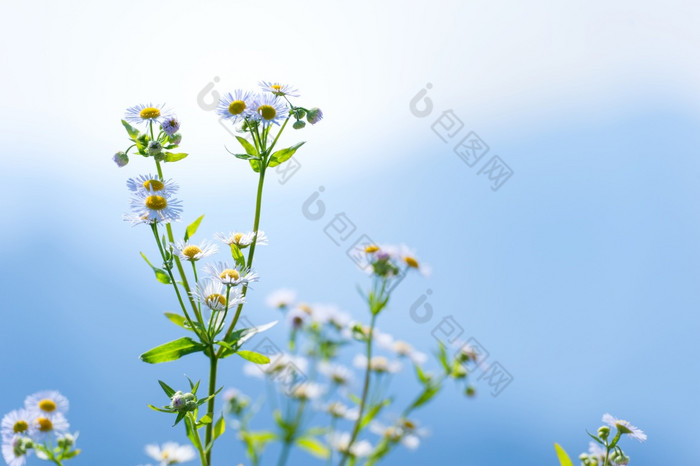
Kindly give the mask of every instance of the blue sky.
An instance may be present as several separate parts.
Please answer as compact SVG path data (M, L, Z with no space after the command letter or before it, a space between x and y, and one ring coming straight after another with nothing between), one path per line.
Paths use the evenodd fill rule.
M689 22L699 11L682 2L656 16L652 2L574 2L566 7L544 1L525 12L516 4L439 2L396 14L391 5L316 4L313 17L281 3L272 13L250 5L212 4L193 9L175 3L156 31L126 21L129 4L102 11L86 6L70 31L54 19L51 4L35 19L37 34L20 43L3 40L2 58L16 64L5 76L2 138L5 166L0 175L5 266L0 288L3 304L0 413L20 406L26 394L49 387L60 390L72 399L71 420L84 451L75 464L145 464L144 444L185 438L145 404L164 402L156 380L184 381L183 375L205 379L206 361L198 355L154 367L137 360L142 351L180 335L161 315L176 306L169 289L156 283L137 252L155 255L148 232L120 220L129 203L124 180L152 169L140 159L120 170L109 159L126 142L119 121L125 108L143 100L167 101L183 120L183 148L191 157L166 170L180 185L187 220L206 213L199 235L251 227L255 176L224 151L234 143L212 113L198 105L197 96L210 82L215 93L254 85L258 79L289 79L303 91L303 102L322 107L327 117L320 125L285 136L286 142L309 141L297 154L302 167L285 185L270 177L265 193L262 225L271 240L255 259L263 278L251 296L248 317L257 324L280 317L262 304L267 293L289 286L310 302L334 302L358 318L365 316L354 287L365 278L323 231L333 215L344 212L358 230L378 241L410 244L434 270L430 278L412 277L402 284L379 325L427 352L436 346L431 332L442 317L450 315L513 375L513 382L496 398L482 379L476 399L465 399L451 387L417 416L432 432L417 452L397 451L386 464L426 464L438 455L445 464L462 464L466 454L478 465L555 464L552 443L559 442L575 455L587 448L585 429L595 430L605 412L629 419L650 435L647 444L624 443L634 465L696 464L700 459L693 443L697 416L699 301L699 234L697 71L687 59L699 39ZM491 148L485 159L498 154L515 173L496 193L478 167L468 168L430 128L440 112L450 109ZM274 27L289 21L315 27L326 40L299 39L290 50L279 48L280 37L258 37L245 48L216 25L215 11L263 17ZM258 381L241 376L240 361L229 359L222 364L221 383L255 394ZM420 119L409 112L409 101L429 81L435 111ZM435 318L423 325L410 320L409 308L429 288ZM316 222L303 217L301 204L322 185L326 215ZM153 57L175 31L183 35L170 60L156 61L158 72L148 72ZM245 457L232 435L217 454L220 462ZM31 5L7 4L1 8L21 22L31 19ZM164 5L144 4L143 18L157 14ZM403 398L412 377L394 381ZM374 28L384 24L389 35L377 43ZM469 32L462 25L478 16L484 19ZM302 464L306 457L296 451L291 464ZM359 39L351 33L358 26L368 31ZM6 25L5 40L20 26ZM105 28L110 14L119 28ZM281 327L270 334L282 341ZM422 38L410 33L421 25Z

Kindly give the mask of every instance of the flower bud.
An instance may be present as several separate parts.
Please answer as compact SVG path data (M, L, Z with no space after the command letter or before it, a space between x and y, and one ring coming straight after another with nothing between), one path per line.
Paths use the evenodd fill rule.
M598 430L598 436L602 439L604 440L607 439L610 433L610 428L607 426L601 426Z
M182 135L180 133L176 133L174 134L168 138L170 143L175 145L179 145L182 139Z
M474 397L476 395L476 391L475 387L471 386L467 386L466 390L465 391L466 396L470 397Z
M306 123L305 122L301 120L297 120L293 125L293 128L296 129L301 129L305 127L306 125Z
M69 448L75 444L75 438L72 434L68 433L67 433L62 436L57 438L57 442L58 446L65 449Z
M161 153L162 149L162 145L157 141L150 141L148 144L147 151L149 155L154 156L155 156Z
M313 125L317 123L323 119L323 113L320 108L315 107L309 110L308 111L306 117L308 122Z
M127 154L122 151L118 151L113 157L113 160L119 168L126 166L129 162L129 159Z

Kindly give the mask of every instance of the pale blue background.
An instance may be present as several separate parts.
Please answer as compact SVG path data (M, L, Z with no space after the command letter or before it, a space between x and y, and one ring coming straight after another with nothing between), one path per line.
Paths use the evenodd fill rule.
M634 465L698 464L697 433L699 268L698 71L690 59L697 50L697 7L679 1L659 12L656 2L539 2L530 9L510 2L440 2L417 6L325 3L306 7L209 4L189 10L154 2L138 6L142 21L134 22L128 5L81 10L69 31L59 19L68 15L51 4L4 4L2 58L12 65L3 80L2 172L0 178L3 256L0 413L20 406L26 394L45 388L59 389L72 400L70 419L84 452L74 464L133 465L148 462L142 448L148 442L185 441L181 430L170 430L167 418L145 408L146 403L164 403L156 378L177 384L183 375L206 379L206 362L199 355L161 366L146 365L136 358L142 351L181 334L161 316L176 305L168 288L157 284L137 252L155 253L147 229L130 227L120 219L128 204L125 179L152 169L141 159L120 170L109 159L126 142L119 122L124 108L141 101L168 101L183 121L183 149L193 155L166 171L179 182L188 220L207 213L199 235L251 227L255 177L244 163L227 155L223 146L233 144L212 113L197 105L197 94L217 76L216 92L255 84L257 79L288 79L303 90L302 103L324 107L327 117L319 126L286 136L286 142L310 141L297 155L303 168L284 186L269 177L261 222L272 243L259 251L255 264L263 278L250 297L246 315L257 324L279 317L263 305L265 295L278 287L294 287L306 301L337 303L360 319L364 313L354 287L365 278L322 231L334 213L345 212L359 229L378 241L409 243L434 270L431 278L407 278L379 325L427 352L435 348L431 330L441 316L452 314L516 379L498 398L491 397L483 381L475 383L480 395L469 401L450 387L417 417L432 431L418 451L397 450L386 464L472 464L476 465L555 464L552 443L558 441L574 456L588 447L585 429L596 430L605 411L629 420L650 435L648 443L624 442ZM429 129L439 112L450 108L516 172L497 193ZM254 393L261 385L241 375L238 359L223 361L220 383ZM409 306L429 287L436 318L420 326L407 317ZM411 115L407 103L429 81L436 111L424 120ZM235 15L249 39L261 21L276 33L253 37L245 49L217 11ZM321 185L327 216L313 223L301 214L301 204ZM245 463L242 450L229 431L216 452L217 464ZM307 30L283 47L281 25L296 21ZM291 464L304 464L308 456L296 451ZM20 36L21 25L32 25L31 37ZM160 49L168 52L168 59L153 58ZM270 334L282 342L280 328ZM158 14L158 28L148 24Z

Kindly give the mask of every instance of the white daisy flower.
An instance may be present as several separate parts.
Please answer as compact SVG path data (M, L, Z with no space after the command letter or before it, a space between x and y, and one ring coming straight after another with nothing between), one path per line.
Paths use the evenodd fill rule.
M386 426L378 421L372 421L369 427L371 432L386 437L394 442L399 442L404 446L410 449L416 449L420 444L420 439L428 435L428 430L419 428L418 423L406 418L399 418L392 426Z
M215 235L218 239L226 244L230 245L234 244L240 248L245 248L252 244L255 240L256 246L261 245L268 245L268 240L264 232L264 231L259 230L256 235L256 232L240 233L242 232L232 232L228 234L218 233ZM257 240L254 239L257 237Z
M322 325L330 324L339 329L345 327L350 323L351 319L350 315L342 311L337 307L333 305L315 305L311 308L311 313L310 313L312 321Z
M130 178L126 183L129 190L136 193L159 194L163 195L165 193L169 195L175 193L179 188L179 186L171 180L162 181L159 176L151 174L146 175L140 175L134 178Z
M57 413L66 414L69 409L69 403L68 399L57 391L41 391L28 396L25 400L25 409L32 411L38 411L42 413L50 414Z
M263 91L272 93L277 96L299 97L298 90L287 84L281 84L277 82L271 82L261 81L259 84Z
M300 383L293 386L289 394L290 397L301 400L311 400L319 398L325 392L325 388L317 383L309 382Z
M254 96L251 92L238 89L231 93L227 93L220 101L216 113L225 119L230 119L235 123L239 118L243 118L249 115L252 109Z
M214 244L206 240L204 240L195 244L188 241L176 241L175 248L182 260L194 262L206 257L210 256L218 252L218 247Z
M399 340L394 342L390 345L389 349L399 356L402 357L406 357L411 360L414 364L418 365L422 365L427 361L428 357L426 354L415 350L410 344L404 341Z
M357 458L366 457L372 453L373 447L367 440L355 441L348 451L348 447L351 439L351 434L347 432L335 432L328 436L328 441L332 448L342 453L348 452L350 456Z
M608 424L609 426L617 428L622 434L627 434L641 442L647 440L647 435L640 429L632 425L626 420L618 419L611 415L606 413L602 418L602 422Z
M273 292L267 296L265 302L267 306L276 309L283 309L290 306L296 299L297 296L295 291L290 289L278 289Z
M344 404L340 402L332 402L322 408L328 413L328 414L335 418L341 418L353 421L357 419L358 412L360 411L356 408L349 408Z
M308 313L299 308L295 308L287 313L286 318L288 325L295 329L301 328L309 317Z
M319 372L331 380L335 385L348 385L352 381L354 373L347 367L340 364L336 364L325 361L321 361L318 365Z
M12 437L4 438L3 440L1 449L3 457L8 466L23 466L26 464L27 456L31 453L31 449L26 448L26 443L28 439L18 436L14 436Z
M606 451L598 442L591 441L589 444L589 451L588 455L596 458L602 463L606 455Z
M35 411L33 415L32 425L34 430L34 437L43 440L55 434L60 434L67 433L70 426L67 420L59 411L51 414Z
M164 223L168 223L179 220L182 212L182 202L171 197L166 193L159 194L143 192L138 192L131 198L131 206L133 215L124 219L133 222L138 221L144 223L159 222Z
M222 311L226 309L226 286L217 281L211 280L202 280L197 285L195 290L190 294L196 299L214 311ZM245 302L245 298L240 290L232 289L229 290L228 301L228 307L229 309Z
M247 285L252 282L258 281L259 277L257 274L247 270L241 270L237 268L232 268L223 262L217 262L216 264L205 266L204 271L224 285L236 286L241 285Z
M143 123L147 123L152 121L160 123L163 114L166 113L163 109L165 104L155 105L149 103L148 105L141 104L128 108L125 115L125 120L136 125Z
M379 374L386 373L396 373L400 371L402 367L401 363L397 361L389 361L385 356L375 356L371 358L369 366L371 371ZM356 368L363 369L367 368L367 358L362 354L357 354L353 360L353 364Z
M289 113L289 109L283 100L274 95L268 94L262 94L255 97L251 110L250 118L260 122L265 126L266 126L272 123L279 125L279 123L287 118Z
M5 415L2 419L0 426L2 438L7 438L19 435L24 435L31 436L34 430L33 422L33 417L30 411L25 409L20 409L18 410L14 410ZM33 410L37 409L35 405Z
M154 444L150 444L145 447L146 454L155 460L159 462L159 466L165 466L188 462L194 459L196 455L194 448L188 445L180 445L174 442L167 442L161 446Z

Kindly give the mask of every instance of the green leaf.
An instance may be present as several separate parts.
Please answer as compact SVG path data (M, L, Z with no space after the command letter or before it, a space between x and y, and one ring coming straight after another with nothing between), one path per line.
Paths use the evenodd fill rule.
M186 228L184 239L186 241L194 235L199 227L200 224L204 216L205 215L202 215L199 217Z
M168 398L172 398L172 396L177 392L169 386L164 382L160 380L158 380L159 383L168 397Z
M153 270L158 281L164 284L171 284L170 278L168 274L163 270L156 267L148 260L144 253L141 252L140 254L147 263Z
M246 153L250 155L256 156L259 154L254 146L254 145L244 138L240 136L236 136L236 138L243 147L245 149Z
M429 401L440 391L441 387L439 384L430 384L432 385L427 385L421 395L411 404L411 409L414 409L423 405Z
M199 437L196 432L196 428L193 424L189 416L185 420L187 437L188 437L197 450L202 450L202 446Z
M187 157L189 155L186 153L178 153L164 152L165 156L164 162L175 162L183 159Z
M371 407L365 415L364 415L360 424L360 428L363 428L373 420L381 410L384 407L391 403L391 399L386 399L381 402Z
M185 317L175 313L165 312L164 314L168 320L169 320L180 327L189 330L191 329L186 325L186 321Z
M226 425L224 417L223 418L223 414L216 423L214 427L213 434L214 441L215 440L222 435L225 431Z
M175 422L173 425L173 427L177 425L178 423L182 421L183 417L184 419L186 415L186 412L179 412L177 415ZM189 420L189 418L186 419Z
M159 412L168 413L173 413L173 410L169 409L161 408L159 408L150 404L146 405L151 409Z
M569 457L565 451L559 444L555 443L554 446L561 466L573 466L572 460Z
M169 342L154 348L142 354L139 358L144 362L153 364L176 360L187 354L202 351L206 348L206 346L196 342L187 336L179 339Z
M270 359L266 356L262 354L251 351L244 350L240 350L235 353L245 359L256 364L266 364L270 362Z
M328 458L330 454L329 448L327 447L317 439L312 437L303 437L296 440L296 445L317 457L324 459Z
M127 131L131 139L134 140L139 136L139 131L127 122L124 120L120 120Z
M202 425L209 424L212 422L212 418L208 414L199 419L199 423L204 424Z
M232 256L236 263L241 269L245 268L245 258L241 250L236 244L233 243L230 245Z
M254 172L259 173L261 165L260 160L256 159L250 159L249 162Z
M277 151L271 155L268 165L269 167L273 167L278 165L284 162L293 156L294 154L305 142L302 142L288 148Z

